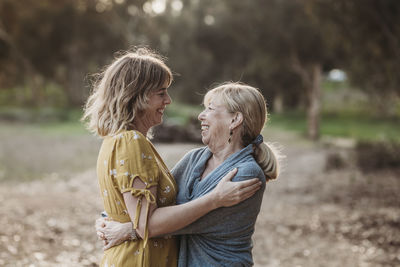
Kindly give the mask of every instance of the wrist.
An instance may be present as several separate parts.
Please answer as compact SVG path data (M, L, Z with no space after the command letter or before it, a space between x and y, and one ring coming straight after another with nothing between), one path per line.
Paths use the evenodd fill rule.
M209 195L209 206L211 207L211 211L212 210L219 208L221 206L219 202L220 202L219 199L218 193L214 191L211 191Z
M124 240L127 241L131 238L130 237L132 229L132 223L130 222L128 222L121 225L123 227L124 235Z
M131 221L130 226L130 231L128 240L131 241L136 241L138 238L136 231L133 226L133 224Z

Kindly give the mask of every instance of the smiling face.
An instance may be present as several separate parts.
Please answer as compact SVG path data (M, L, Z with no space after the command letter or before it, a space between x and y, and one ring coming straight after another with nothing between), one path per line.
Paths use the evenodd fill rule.
M214 96L210 102L205 106L205 110L199 114L198 118L201 122L201 128L202 142L207 145L211 148L219 148L227 145L228 143L231 122L233 118L233 114L227 111L221 100L219 96Z
M141 125L148 129L152 127L162 123L163 119L164 110L167 105L171 104L172 101L167 91L168 83L166 82L161 88L150 93L148 97L147 106L141 113L137 118L137 122Z

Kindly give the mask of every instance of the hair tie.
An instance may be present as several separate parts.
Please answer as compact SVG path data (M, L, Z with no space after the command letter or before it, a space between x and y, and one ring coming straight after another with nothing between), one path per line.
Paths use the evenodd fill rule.
M262 142L263 144L263 137L260 133L252 142L252 144L256 145L257 146L261 144Z

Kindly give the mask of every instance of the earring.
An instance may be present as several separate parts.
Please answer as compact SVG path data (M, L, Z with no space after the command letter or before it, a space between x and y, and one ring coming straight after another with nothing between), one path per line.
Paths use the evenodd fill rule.
M232 133L233 135L233 131L231 128L230 131L229 136L230 134L228 141L229 145L231 143ZM232 119L232 124L234 121L234 119Z

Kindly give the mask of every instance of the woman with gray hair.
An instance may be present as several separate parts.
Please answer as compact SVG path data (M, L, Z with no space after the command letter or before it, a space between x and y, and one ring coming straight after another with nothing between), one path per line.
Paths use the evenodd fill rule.
M265 182L278 176L279 172L278 156L263 139L261 132L266 122L267 112L264 96L255 88L241 83L226 83L211 90L205 95L204 102L205 110L197 117L201 121L202 141L207 146L189 151L177 164L172 171L179 188L177 199L177 204L183 204L205 196L215 188L228 170L234 167L238 170L232 181L244 181L257 176L263 183L262 188L251 197L235 206L217 208L186 227L171 234L180 235L179 266L252 266L252 237L257 216L259 212L265 187ZM123 225L101 221L96 227L108 240L113 239L116 233L122 233ZM120 236L118 242L127 239Z
M241 182L230 182L235 172L228 170L215 188L205 195L179 205L175 205L178 188L176 182L147 136L151 127L161 123L165 107L171 103L167 90L172 81L172 75L170 70L158 55L142 48L119 57L100 74L85 107L83 119L88 121L88 129L103 138L97 161L97 174L105 211L107 212L109 220L127 224L127 236L130 241L115 246L105 251L100 266L177 266L178 244L175 237L161 237L149 239L149 237L158 236L181 229L212 210L222 207L234 205L252 196L261 187L261 182L256 178Z

